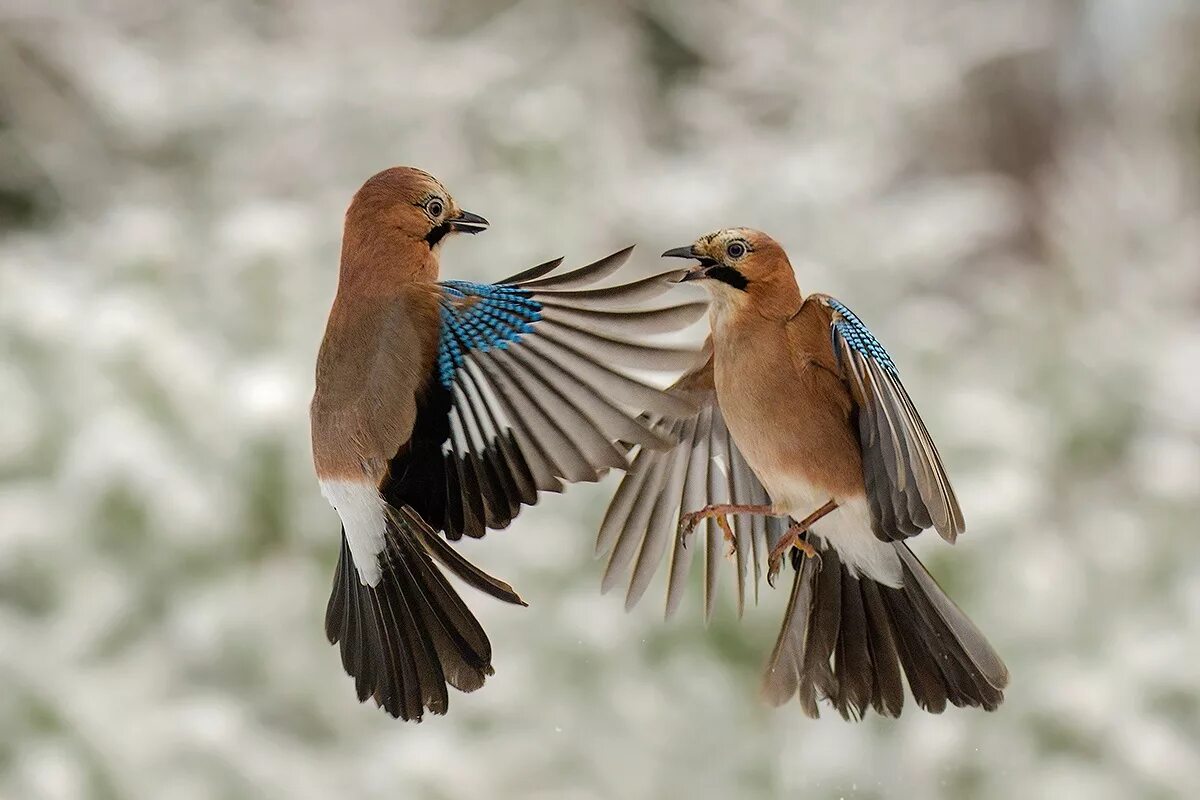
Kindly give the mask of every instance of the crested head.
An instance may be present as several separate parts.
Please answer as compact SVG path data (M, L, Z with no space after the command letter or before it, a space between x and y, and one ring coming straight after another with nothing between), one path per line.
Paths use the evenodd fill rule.
M486 229L488 223L484 218L461 209L445 187L433 176L416 168L400 166L386 169L369 178L355 194L346 213L342 254L343 275L349 270L353 272L387 270L393 278L405 277L404 266L410 278L436 279L438 251L448 235L457 232L476 233Z
M697 281L711 293L717 309L731 310L742 308L751 308L765 314L792 314L798 307L801 299L791 264L782 246L766 233L748 228L727 228L701 236L690 246L667 251L664 256L696 259L700 264L684 275L680 281Z

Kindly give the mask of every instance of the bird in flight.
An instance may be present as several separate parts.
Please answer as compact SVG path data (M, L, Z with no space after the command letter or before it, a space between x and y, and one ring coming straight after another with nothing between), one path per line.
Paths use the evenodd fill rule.
M937 714L950 704L995 710L1002 701L1008 669L978 629L941 589L905 543L931 526L951 544L965 529L963 515L932 438L902 384L896 364L859 318L842 302L823 294L802 295L784 249L767 234L739 227L705 235L692 244L662 254L699 262L679 280L703 286L709 292L711 333L702 358L671 389L700 408L694 417L669 419L651 414L645 419L679 444L669 452L642 448L618 488L598 535L597 552L609 556L603 583L605 591L627 581L626 607L636 604L669 550L667 615L677 609L694 554L687 541L700 523L706 526L705 609L710 616L723 550L730 548L737 567L739 614L752 567L755 592L764 562L769 583L788 561L795 573L781 630L763 676L762 695L777 706L797 696L806 715L818 716L818 699L827 699L845 718L861 718L868 707L885 716L899 716L904 702L902 672L919 707Z
M491 644L485 632L442 571L504 602L525 605L513 588L469 562L446 542L506 527L524 506L536 503L540 492L559 492L565 482L596 481L610 468L625 469L628 446L665 449L672 443L636 416L644 411L673 420L695 413L691 401L632 378L624 369L679 371L695 360L695 350L654 346L624 338L630 334L648 336L685 327L705 314L703 302L648 308L643 304L666 292L683 269L615 286L595 287L627 261L631 247L572 271L559 271L562 259L541 264L495 284L439 279L439 258L445 242L455 233L478 233L489 226L484 217L462 210L440 182L421 170L397 166L374 175L357 191L346 213L338 285L318 359L310 414L314 463L320 487L342 521L341 549L326 615L326 636L340 647L343 667L354 678L359 701L371 698L393 716L409 720L446 712L449 686L469 693L493 673Z

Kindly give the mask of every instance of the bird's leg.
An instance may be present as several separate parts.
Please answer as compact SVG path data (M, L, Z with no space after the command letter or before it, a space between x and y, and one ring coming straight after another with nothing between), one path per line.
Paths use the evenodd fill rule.
M717 524L722 531L733 552L736 546L734 534L727 519L727 515L740 513L757 515L776 516L771 505L723 504L707 506L700 510L683 514L680 518L679 533L681 544L686 547L686 542L688 537L702 520L708 518L715 518Z
M780 569L783 557L790 549L794 547L804 553L806 557L817 559L818 566L820 562L820 556L811 543L805 539L799 538L817 521L838 507L837 502L831 499L814 512L799 522L794 522L783 536L772 549L768 558L768 569L767 576L768 584L773 587L775 579Z

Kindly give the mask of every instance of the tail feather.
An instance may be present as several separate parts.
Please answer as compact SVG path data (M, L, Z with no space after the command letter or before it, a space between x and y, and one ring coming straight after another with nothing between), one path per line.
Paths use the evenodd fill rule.
M897 590L884 587L881 592L895 636L898 654L911 692L918 706L931 713L940 713L945 710L948 691L937 664L924 641L922 623L916 616L903 589Z
M813 574L816 568L812 560L806 558L796 566L796 574L781 630L768 662L763 681L762 692L765 700L775 706L783 705L798 693L801 675L804 670L804 653L809 621L809 614L814 598L815 581Z
M1009 674L1002 661L969 619L954 605L903 542L894 545L904 569L902 588L893 588L864 577L852 575L831 546L824 549L819 567L812 558L794 562L796 574L782 629L764 675L763 694L768 701L778 706L797 695L806 715L818 717L818 699L828 699L845 719L860 719L868 707L885 716L900 716L905 698L900 676L902 670L918 707L939 714L949 704L995 710L1002 701Z
M841 626L841 582L843 570L835 550L831 548L826 551L826 558L830 558L830 563L818 565L819 573L809 620L808 634L804 649L803 670L800 677L799 693L802 706L810 716L817 716L817 702L820 697L837 697L839 682L830 662L837 647Z
M1008 679L1007 670L983 637L965 615L946 596L909 551L905 563L908 572L905 593L920 623L919 629L926 646L942 674L950 703L960 706L980 706L993 711L1003 700L1002 690ZM943 606L953 613L939 611L937 600L944 600ZM927 585L936 589L936 596L926 593Z
M445 684L439 665L433 657L416 615L393 583L382 581L369 595L374 612L379 659L377 675L381 678L372 694L379 705L394 715L401 714L404 710L428 708L436 713L438 709L445 710L448 700Z
M865 604L858 578L844 573L841 577L841 624L835 652L834 672L838 677L837 691L834 697L834 704L845 718L860 718L871 702L873 690L873 676Z
M883 716L898 717L903 709L904 691L895 634L887 615L887 611L881 595L881 586L873 581L859 581L859 589L862 597L867 619L867 642L871 657L872 694L869 702L875 711Z
M394 717L420 721L425 711L444 715L448 706L447 684L462 691L474 691L493 673L491 646L485 631L435 563L435 559L474 586L503 600L524 604L507 584L486 574L447 547L420 518L405 508L389 513L383 551L378 557L382 576L375 586L364 585L359 579L345 534L326 614L326 631L329 642L340 644L343 668L353 677L360 702L370 698Z
M484 677L491 674L491 647L485 632L464 602L428 559L413 561L408 577L420 588L427 601L417 609L426 634L426 641L433 647L444 670L444 679L461 691L470 692L482 686Z
M911 551L906 546L898 549L907 574L913 578L911 583L915 594L919 594L931 606L930 617L940 621L971 664L975 666L981 679L994 689L1001 690L1008 684L1009 674L1006 666L981 632L945 593Z

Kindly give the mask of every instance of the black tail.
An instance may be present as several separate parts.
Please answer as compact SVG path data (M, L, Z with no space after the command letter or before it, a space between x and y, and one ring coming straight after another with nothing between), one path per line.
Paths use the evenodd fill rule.
M467 693L480 687L493 672L491 645L482 627L434 562L434 558L464 581L504 601L525 605L508 584L491 577L457 554L410 508L392 509L386 533L385 550L379 555L382 577L374 587L360 582L343 530L343 542L326 615L326 633L331 643L341 643L342 664L354 679L360 702L370 698L394 717L420 721L425 710L444 715L448 705L447 684Z
M844 718L861 718L868 707L885 716L900 715L904 699L901 668L919 707L938 714L949 704L995 710L1003 700L1003 690L1008 682L1008 670L980 632L942 590L904 543L893 544L903 566L903 586L898 589L851 575L831 546L823 551L820 564L808 557L795 564L797 571L783 626L764 675L763 694L768 701L779 706L798 694L806 716L818 717L817 698L828 698Z

